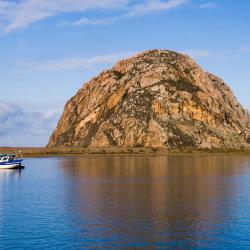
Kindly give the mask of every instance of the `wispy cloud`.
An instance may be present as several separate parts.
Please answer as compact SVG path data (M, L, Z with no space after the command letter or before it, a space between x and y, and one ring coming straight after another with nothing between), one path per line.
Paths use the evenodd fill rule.
M144 15L148 13L166 11L181 6L190 0L142 0L139 4L132 0L59 0L26 0L20 1L4 0L0 0L0 28L5 34L13 31L17 29L24 28L36 22L52 17L68 13L82 13L91 10L97 10L101 11L106 10L118 10L119 14L115 16L109 16L105 18L93 18L91 19L85 16L80 19L73 22L72 24L77 26L86 25L100 25L109 24L119 19L140 15Z
M195 59L203 58L206 57L210 56L210 54L209 50L205 49L200 50L190 49L191 50L186 50L180 51L180 53L189 55L191 57Z
M242 46L240 49L241 51L246 53L250 53L250 47L246 46Z
M22 63L25 67L29 67L28 68L33 70L50 71L70 70L81 69L91 69L99 65L112 64L118 61L119 60L126 58L132 55L137 52L124 52L122 53L118 53L107 55L103 55L91 57L78 57L66 58L59 60L53 60L44 62L40 62Z
M157 13L170 10L178 7L183 5L188 2L190 1L188 0L170 0L166 1L156 0L148 0L138 4L133 4L129 5L129 3L124 9L123 7L123 12L119 15L106 18L88 19L90 18L82 18L72 23L71 24L75 26L96 25L108 25L113 23L119 20L126 19L138 16L143 16L152 13Z
M0 101L0 146L43 146L47 144L50 135L55 127L60 115L59 112L49 110L46 112L29 112L24 110L20 107L14 104Z
M165 11L176 8L188 2L188 0L172 0L166 1L154 0L150 0L143 3L132 6L128 12L127 16L134 16L143 15L154 12L160 12Z
M217 7L217 4L214 2L208 2L204 3L198 6L199 9L212 9Z
M128 58L133 55L140 51L129 51L127 52L116 53L105 55L101 55L90 57L69 57L61 59L42 62L23 62L20 64L28 70L45 71L53 71L70 70L85 69L89 70L90 69L94 69L101 65L111 65L115 63L120 60ZM198 50L193 49L178 51L183 54L186 54L195 59L203 58L210 56L210 51L206 49Z
M95 25L107 25L111 24L117 20L117 18L113 17L115 18L104 18L100 19L102 18L94 19L86 18L82 18L72 23L70 23L74 26L78 26Z
M51 17L65 13L83 12L89 10L107 10L120 8L127 5L128 0L59 0L28 0L20 1L0 0L0 21L4 26L4 32L7 33L20 28L26 27L31 24L38 21Z

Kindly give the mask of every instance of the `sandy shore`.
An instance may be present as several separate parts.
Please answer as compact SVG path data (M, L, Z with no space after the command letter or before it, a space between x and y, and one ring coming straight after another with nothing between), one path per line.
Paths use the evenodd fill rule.
M165 155L196 154L245 154L250 155L250 150L243 150L221 149L209 149L204 150L190 149L174 149L170 150L163 148L77 148L72 147L68 148L57 148L35 147L0 147L0 153L15 153L22 152L23 157L35 157L58 156L82 155L93 154L105 154L109 155L113 154L122 155Z

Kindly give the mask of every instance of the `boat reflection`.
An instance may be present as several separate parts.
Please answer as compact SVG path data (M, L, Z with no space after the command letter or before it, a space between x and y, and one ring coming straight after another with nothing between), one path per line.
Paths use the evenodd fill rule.
M0 172L0 182L3 181L5 181L11 179L20 178L21 174L22 174L22 170L20 169L1 169Z

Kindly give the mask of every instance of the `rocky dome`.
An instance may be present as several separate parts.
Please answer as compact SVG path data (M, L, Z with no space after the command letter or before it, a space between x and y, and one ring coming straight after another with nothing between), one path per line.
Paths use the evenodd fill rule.
M250 118L249 114L239 103L228 86L219 78L202 70L189 56L166 50L153 50L140 53L128 59L120 61L112 68L103 72L85 84L67 103L61 118L49 141L48 147L72 146L83 147L156 147L179 148L250 148Z

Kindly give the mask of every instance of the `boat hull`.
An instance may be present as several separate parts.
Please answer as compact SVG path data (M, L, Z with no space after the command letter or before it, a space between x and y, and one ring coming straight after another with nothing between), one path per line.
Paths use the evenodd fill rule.
M0 162L0 169L23 169L22 163L23 159L13 159L9 157L11 156L7 155L5 155L1 157ZM15 156L14 154L13 156Z
M9 162L0 162L0 169L22 169L24 168L21 163L23 161L21 160L15 160L17 161Z
M0 169L22 169L25 167L18 165L20 164L6 164L4 165L0 165Z

